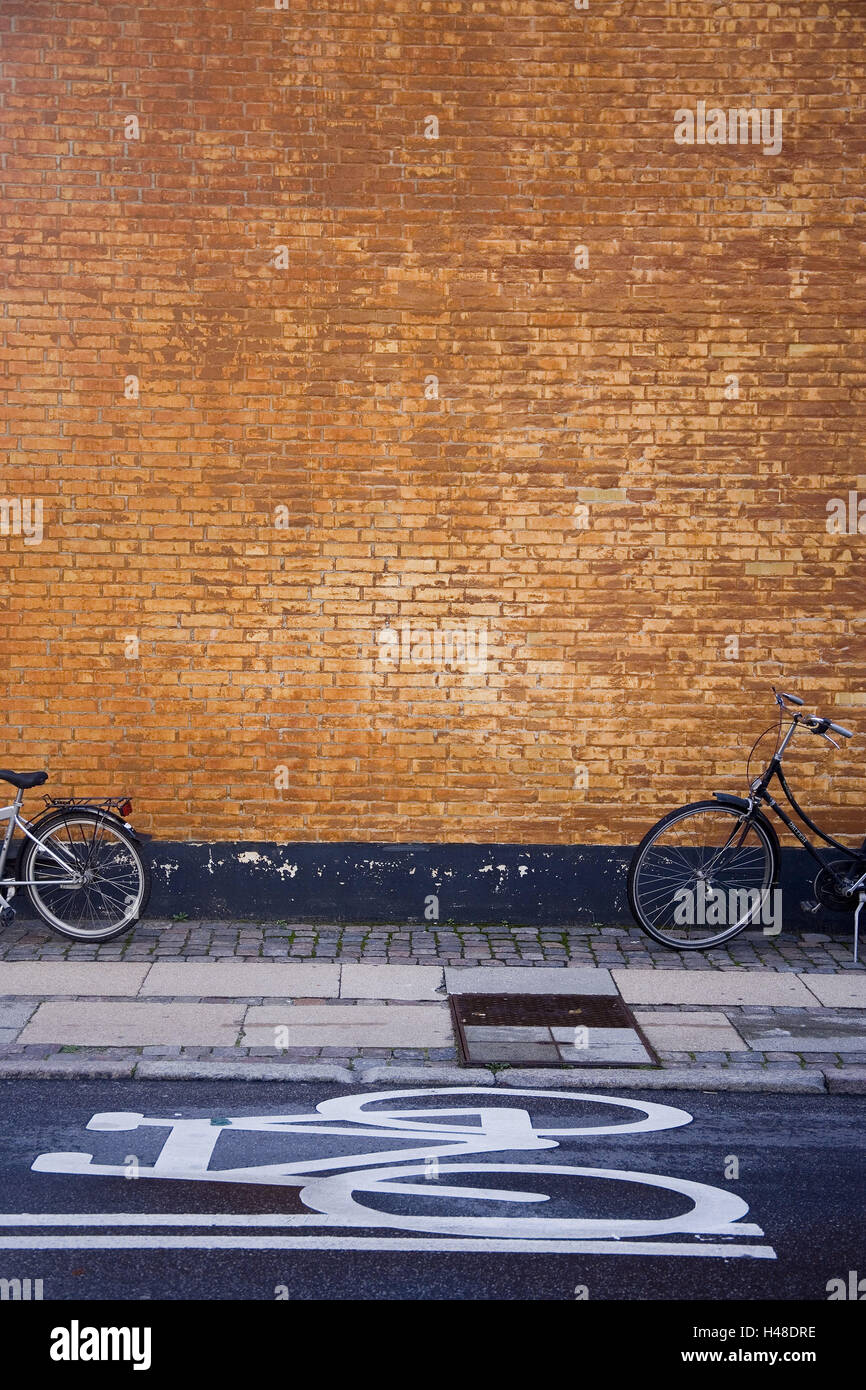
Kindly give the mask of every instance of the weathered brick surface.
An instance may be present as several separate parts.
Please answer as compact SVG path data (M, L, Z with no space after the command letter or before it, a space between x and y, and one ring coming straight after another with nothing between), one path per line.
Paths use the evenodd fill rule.
M226 0L188 6L5 0L0 12L6 309L2 329L5 497L44 501L42 543L7 524L0 546L6 600L0 618L8 675L4 763L51 767L56 791L137 790L141 825L167 837L628 842L663 808L741 779L745 749L769 717L768 684L788 685L856 727L864 698L863 535L827 532L827 501L865 495L862 243L866 5L857 3L571 3L567 0L338 0L324 8ZM676 144L675 111L698 105L781 109L783 146ZM380 663L377 633L403 624L435 634L455 625L488 632L486 668ZM805 745L794 776L842 829L861 829L863 773L822 746Z

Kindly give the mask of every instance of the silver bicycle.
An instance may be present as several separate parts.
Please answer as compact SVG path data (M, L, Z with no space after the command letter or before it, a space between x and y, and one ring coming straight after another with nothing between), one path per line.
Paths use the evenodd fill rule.
M19 887L25 890L36 913L59 935L77 940L97 942L110 940L136 924L149 900L151 882L149 869L141 853L139 839L125 818L132 810L132 802L126 797L108 798L95 802L84 799L44 797L44 808L32 822L20 814L24 792L47 782L48 774L44 771L20 773L0 768L0 780L17 788L14 802L0 809L0 822L7 821L0 854L0 925L9 925L17 915L11 901ZM10 878L4 875L16 828L22 837Z

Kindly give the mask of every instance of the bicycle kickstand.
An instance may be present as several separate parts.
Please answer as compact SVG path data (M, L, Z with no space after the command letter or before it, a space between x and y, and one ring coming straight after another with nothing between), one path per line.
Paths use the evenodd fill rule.
M859 893L859 898L858 905L855 912L854 925L854 961L858 963L859 937L859 924L860 914L866 900L866 892L862 888Z

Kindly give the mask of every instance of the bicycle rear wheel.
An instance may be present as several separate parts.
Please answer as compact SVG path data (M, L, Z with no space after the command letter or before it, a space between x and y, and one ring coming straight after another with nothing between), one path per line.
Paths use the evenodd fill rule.
M635 853L628 874L628 897L631 910L641 928L661 944L680 950L705 949L729 940L761 917L778 874L776 846L760 820L750 820L741 809L713 801L695 803L670 813L648 832Z
M81 941L108 941L133 926L143 912L150 894L151 876L135 841L121 825L95 811L82 809L63 813L35 828L40 842L26 840L19 865L19 876L28 881L27 891L36 913L58 934ZM83 881L74 885L71 871L64 883L64 870L49 850L77 871Z

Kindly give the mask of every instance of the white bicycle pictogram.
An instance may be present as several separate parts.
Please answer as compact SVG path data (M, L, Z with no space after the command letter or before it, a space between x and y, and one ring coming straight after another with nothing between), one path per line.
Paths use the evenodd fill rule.
M475 1161L478 1155L551 1150L564 1139L588 1142L599 1136L637 1135L681 1127L693 1121L688 1111L655 1102L587 1093L509 1089L507 1101L522 1099L523 1105L494 1103L487 1088L459 1087L391 1091L336 1097L319 1102L314 1113L212 1118L152 1117L126 1112L96 1114L88 1121L88 1130L118 1133L152 1128L169 1130L154 1161L137 1165L135 1177L293 1187L309 1213L203 1218L224 1224L404 1231L421 1235L537 1243L555 1248L558 1242L622 1242L622 1254L648 1240L639 1253L698 1253L774 1255L769 1246L695 1245L713 1235L720 1241L764 1235L760 1227L741 1221L750 1208L736 1192L688 1179L626 1169L539 1163ZM687 1200L685 1211L655 1218L539 1214L552 1195L542 1189L554 1179L561 1199L563 1181L574 1180L574 1202L580 1202L580 1184L592 1180L665 1189ZM236 1167L212 1166L221 1136L246 1133L286 1138L307 1135L396 1141L398 1146ZM526 1102L563 1102L619 1107L625 1114L623 1122L534 1124ZM37 1172L98 1176L129 1176L123 1164L94 1162L90 1152L40 1154L31 1167ZM130 1216L129 1223L159 1225L162 1220L195 1226L199 1217ZM651 1244L663 1236L693 1238L689 1245ZM521 1179L521 1185L500 1186L502 1174ZM105 1216L105 1224L123 1225L125 1218Z

